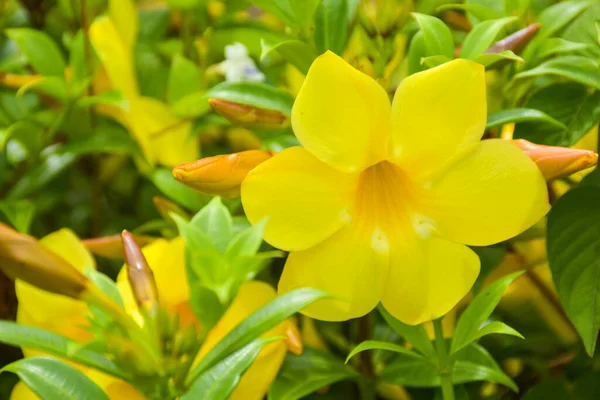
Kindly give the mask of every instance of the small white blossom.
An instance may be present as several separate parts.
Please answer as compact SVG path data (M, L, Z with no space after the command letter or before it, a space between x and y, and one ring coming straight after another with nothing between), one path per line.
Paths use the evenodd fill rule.
M215 71L225 76L226 81L230 82L249 81L256 81L261 82L265 80L265 76L257 67L253 59L248 56L247 48L242 43L235 43L225 47L225 60L214 67Z

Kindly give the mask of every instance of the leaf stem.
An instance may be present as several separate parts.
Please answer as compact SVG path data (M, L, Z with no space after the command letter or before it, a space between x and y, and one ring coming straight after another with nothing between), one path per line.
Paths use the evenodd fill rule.
M455 400L452 378L452 371L453 367L452 362L448 354L448 350L446 344L443 333L442 322L443 317L433 321L435 336L435 344L438 361L438 368L441 381L442 392L444 400Z

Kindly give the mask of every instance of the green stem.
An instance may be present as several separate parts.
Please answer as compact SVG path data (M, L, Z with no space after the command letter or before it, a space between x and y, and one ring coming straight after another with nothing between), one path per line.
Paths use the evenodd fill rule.
M433 321L435 336L435 343L441 381L442 392L444 400L455 400L452 378L452 371L453 367L452 362L449 356L443 333L442 322L442 317Z

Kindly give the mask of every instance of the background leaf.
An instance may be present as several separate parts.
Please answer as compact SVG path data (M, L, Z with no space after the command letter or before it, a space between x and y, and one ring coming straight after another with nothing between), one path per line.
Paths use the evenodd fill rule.
M460 58L472 59L485 53L486 50L491 47L504 27L509 24L515 21L517 17L508 17L495 20L490 20L479 23L469 32L463 43L460 53Z
M350 14L347 12L348 8L348 0L321 0L315 14L315 29L314 38L317 49L320 54L329 50L341 56L348 38L349 20Z
M44 32L28 28L15 28L5 30L6 35L16 42L19 48L26 57L34 69L40 74L49 76L64 77L64 72L66 64L61 51L51 38Z
M442 55L451 58L454 56L454 47L452 35L450 29L438 18L427 15L417 13L413 13L413 15L421 29L426 51L426 56Z
M216 98L242 104L250 105L259 108L275 110L279 111L287 115L291 115L291 111L294 99L289 93L266 84L257 82L224 82L211 88L207 94L207 98Z

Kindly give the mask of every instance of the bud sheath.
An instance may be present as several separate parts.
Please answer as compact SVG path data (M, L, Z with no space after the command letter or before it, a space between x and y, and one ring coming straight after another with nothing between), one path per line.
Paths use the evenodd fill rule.
M124 256L127 269L127 275L135 299L139 307L146 310L152 309L154 305L158 305L158 292L153 273L148 265L145 257L136 242L132 234L124 230L121 235L124 251Z

